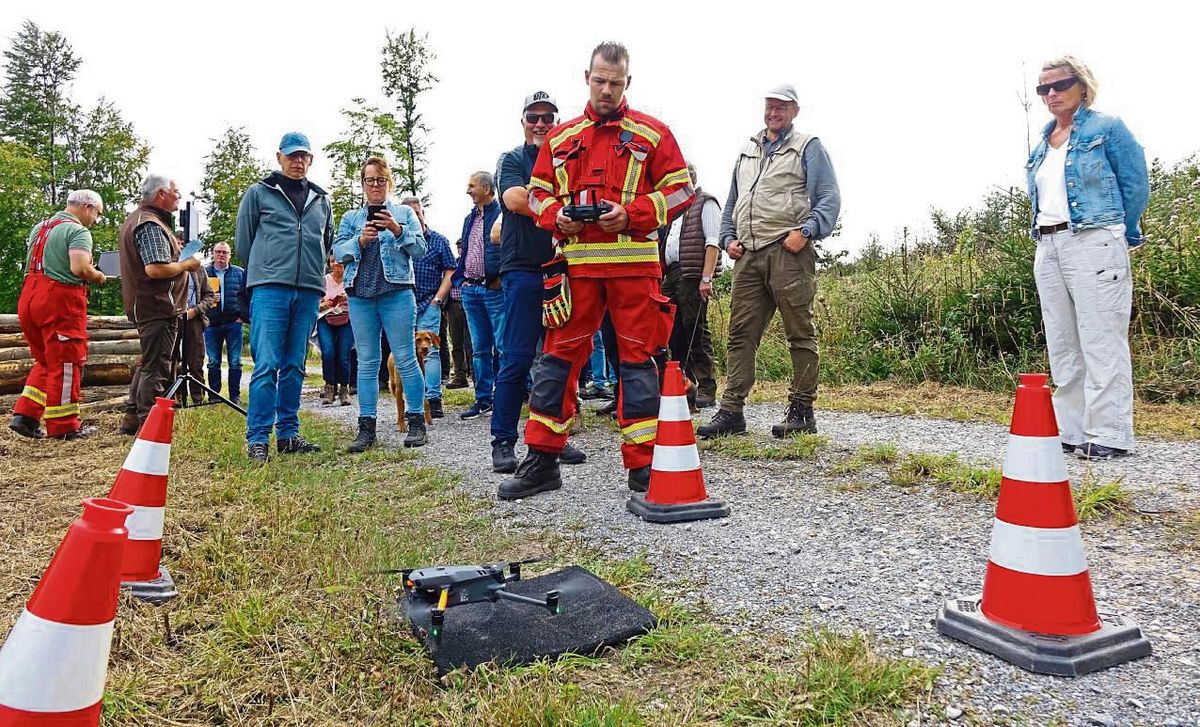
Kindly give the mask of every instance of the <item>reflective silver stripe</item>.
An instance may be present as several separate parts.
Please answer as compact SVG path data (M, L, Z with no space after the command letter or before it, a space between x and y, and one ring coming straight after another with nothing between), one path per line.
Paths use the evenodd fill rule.
M666 203L669 209L681 204L694 194L694 192L690 184L688 184L666 197Z
M659 421L691 421L691 416L686 396L662 396L661 399Z
M169 474L170 454L170 444L149 441L138 438L134 443L123 465L123 469L133 472L150 475L165 475Z
M651 469L666 472L686 472L700 469L699 453L695 444L678 446L656 445L654 449Z
M1054 436L1035 437L1010 434L1008 441L1003 469L1003 476L1011 479L1034 483L1061 483L1068 480L1059 438Z
M165 511L165 507L146 507L133 505L134 512L127 517L126 524L129 533L128 540L146 540L153 541L162 539Z
M74 368L72 363L63 363L63 380L61 393L60 404L66 404L72 401L71 396L74 374Z
M1034 575L1053 576L1070 576L1085 572L1087 568L1079 527L1057 528L1037 528L1012 524L996 518L993 528L989 558L992 563L1011 570Z
M88 708L100 701L103 695L114 621L96 625L75 625L58 623L41 618L25 609L0 650L0 704L12 709L38 713L68 712Z

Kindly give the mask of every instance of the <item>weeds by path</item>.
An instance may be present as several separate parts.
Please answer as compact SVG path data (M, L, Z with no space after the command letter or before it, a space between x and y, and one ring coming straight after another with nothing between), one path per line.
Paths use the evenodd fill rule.
M801 433L790 437L769 440L750 435L740 436L723 436L699 442L699 449L742 460L805 460L811 458L828 445L829 440L827 436Z

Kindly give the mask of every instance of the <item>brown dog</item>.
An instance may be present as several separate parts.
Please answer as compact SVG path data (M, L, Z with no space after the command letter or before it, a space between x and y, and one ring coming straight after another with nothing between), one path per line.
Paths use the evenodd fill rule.
M405 417L406 410L403 387L395 367L394 355L389 353L388 364L390 389L396 401L397 415L397 429L401 432L407 432L407 425ZM425 371L425 358L434 346L440 346L440 339L437 334L426 331L417 331L414 337L414 342L418 363L423 375ZM429 403L425 399L424 404L424 418L427 425L433 423Z

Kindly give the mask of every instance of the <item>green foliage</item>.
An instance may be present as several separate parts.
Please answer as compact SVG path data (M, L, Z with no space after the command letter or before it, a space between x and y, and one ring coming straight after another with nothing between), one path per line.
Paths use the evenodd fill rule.
M367 103L365 99L355 97L349 105L340 111L346 122L346 128L341 138L325 146L324 150L331 159L334 167L333 183L330 193L335 221L347 211L358 206L363 198L363 191L360 179L363 165L366 159L375 154L387 159L395 177L400 170L398 162L406 152L407 141L402 127L393 115ZM401 179L397 178L396 182L399 187L404 188Z
M42 218L48 209L37 181L43 172L43 162L33 157L24 145L16 142L0 141L0 206L0 312L14 312L23 282L23 270L26 253L26 241L31 228L35 221Z
M419 36L411 27L408 32L393 36L389 33L381 55L382 89L385 96L395 104L399 127L399 135L403 140L403 151L399 157L397 186L420 197L425 184L424 168L427 163L427 145L420 139L430 131L418 109L419 96L432 88L439 81L428 68L436 57L429 44L427 34Z
M204 204L208 217L208 227L202 238L209 249L218 242L225 242L233 248L237 213L242 196L249 187L268 174L268 167L258 160L255 148L244 128L229 126L219 138L213 139L214 146L205 159L205 171L198 198Z
M1089 471L1078 486L1073 488L1072 493L1078 520L1082 522L1105 517L1118 516L1134 512L1136 510L1130 493L1124 489L1120 479L1106 482L1101 482Z

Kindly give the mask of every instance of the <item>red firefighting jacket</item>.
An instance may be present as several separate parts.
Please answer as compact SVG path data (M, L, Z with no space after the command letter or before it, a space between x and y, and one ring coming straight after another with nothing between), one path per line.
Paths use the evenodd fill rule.
M669 128L657 119L632 109L625 100L610 118L600 119L588 103L584 114L552 129L539 153L529 183L530 205L539 226L554 233L556 242L562 245L571 277L661 276L657 231L690 205L694 195L684 158ZM564 204L597 203L601 201L620 202L628 212L628 228L620 233L606 233L596 224L586 224L579 234L565 237L556 226L555 218Z

